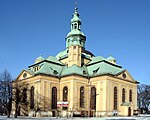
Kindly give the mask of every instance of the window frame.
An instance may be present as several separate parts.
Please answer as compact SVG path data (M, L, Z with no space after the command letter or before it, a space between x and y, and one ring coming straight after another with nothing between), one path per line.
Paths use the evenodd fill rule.
M118 108L118 93L116 85L114 88L114 110L117 110Z
M94 86L92 88L91 86L91 91L90 95L91 93L90 100L90 106L91 110L96 110L96 87Z
M132 102L132 90L130 88L129 93L129 102Z
M57 88L56 87L52 87L52 101L51 106L52 104L51 108L53 109L57 109Z
M122 91L122 102L125 102L125 88L123 88Z
M83 108L85 107L85 93L84 86L81 86L80 89L80 107Z
M35 89L33 85L30 90L30 109L34 109L34 89Z

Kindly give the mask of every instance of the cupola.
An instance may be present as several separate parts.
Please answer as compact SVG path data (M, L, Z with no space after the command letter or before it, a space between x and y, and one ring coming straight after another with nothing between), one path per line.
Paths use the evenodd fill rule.
M114 64L116 64L116 59L114 57L110 56L107 58L108 61Z
M37 63L43 61L44 59L42 55L40 55L37 59L36 57L35 63Z
M66 39L66 48L68 48L69 46L73 46L76 45L74 46L78 45L82 47L82 49L85 49L85 44L86 38L84 34L81 30L81 19L79 17L78 9L79 8L75 7L75 10L73 14L73 18L72 18L70 23L71 29L69 33L67 34Z
M75 11L73 15L73 18L71 20L71 31L72 29L76 29L80 30L81 21L79 17L78 9L79 8L75 7Z

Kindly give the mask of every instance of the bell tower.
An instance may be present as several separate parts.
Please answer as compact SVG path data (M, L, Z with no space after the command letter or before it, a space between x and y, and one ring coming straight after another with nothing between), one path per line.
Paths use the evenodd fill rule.
M67 34L66 39L66 49L68 49L68 66L72 66L74 64L81 67L81 60L82 54L82 50L85 49L85 45L86 37L82 31L81 30L81 19L79 17L78 9L76 5L75 10L73 15L73 19L72 17L70 24L71 28L71 31Z
M82 52L81 54L82 50L81 46L77 45L72 46L74 45L70 46L69 45L68 59L68 67L73 65L74 64L80 67L81 67L81 56Z

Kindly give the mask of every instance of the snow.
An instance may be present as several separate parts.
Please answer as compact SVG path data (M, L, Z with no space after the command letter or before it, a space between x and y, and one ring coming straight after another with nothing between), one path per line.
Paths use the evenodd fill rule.
M136 117L98 117L100 118L96 117L98 118L94 117L89 118L85 117L79 118L80 117L76 118L63 118L49 117L41 117L43 118L39 117L39 118L32 117L18 116L18 118L14 118L12 115L11 118L7 118L7 116L0 116L0 120L150 120L150 115L140 115Z

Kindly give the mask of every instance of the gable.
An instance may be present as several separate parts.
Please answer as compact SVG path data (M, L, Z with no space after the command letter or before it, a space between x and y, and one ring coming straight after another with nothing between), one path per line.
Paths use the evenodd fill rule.
M34 76L32 74L25 70L23 70L19 75L16 80L20 80L28 78Z
M124 70L124 71L118 74L117 77L121 78L122 79L132 81L132 82L135 81L134 79L127 70Z

